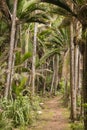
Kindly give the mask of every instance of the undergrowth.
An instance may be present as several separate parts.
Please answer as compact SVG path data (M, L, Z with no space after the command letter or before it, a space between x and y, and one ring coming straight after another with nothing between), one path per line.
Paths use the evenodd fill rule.
M71 129L74 130L84 130L83 123L79 122L80 123L72 123L71 125Z
M39 105L40 99L38 96L31 97L25 96L20 96L22 95L18 96L15 100L11 100L1 99L0 102L1 111L0 114L0 130L12 130L12 127L14 127L27 126L31 125L36 119L38 116L38 111L41 109Z

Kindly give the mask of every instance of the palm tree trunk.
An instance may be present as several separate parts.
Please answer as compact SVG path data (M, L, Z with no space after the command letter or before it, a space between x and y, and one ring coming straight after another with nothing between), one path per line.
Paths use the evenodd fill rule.
M69 55L70 51L69 47L68 50L64 53L63 60L62 74L61 78L62 77L63 77L64 83L64 91L65 89L64 93L65 105L68 106L69 95L68 86L69 74L68 75L69 71L66 69L69 69L70 66L67 66L67 59Z
M78 95L82 96L81 97L81 102L80 115L83 116L83 105L82 107L83 101L83 87L82 89L83 83L83 55L79 49L79 77L78 90Z
M25 38L25 53L28 53L29 48L28 50L29 46L29 26L27 30L26 29ZM27 61L26 59L25 64L25 68L27 68L28 59Z
M85 41L84 45L85 43L84 50L84 55L83 68L83 91L84 105L84 130L87 130L87 36L83 35L83 37ZM86 34L86 30L87 31L85 27L83 27L83 32L81 33Z
M39 24L35 23L34 32L34 38L33 47L33 51L32 64L32 93L34 96L35 92L35 70L36 56L36 51L37 41L37 37L38 25Z
M50 94L52 94L54 85L55 74L54 67L54 55L53 57L53 74L52 81L51 85Z
M46 79L44 79L43 88L43 93L41 94L45 95L46 91ZM46 72L44 72L44 69L46 65L42 65L41 69L42 67L42 75L45 76L46 74Z
M57 88L58 82L58 55L56 54L54 58L54 69L55 73L54 86L54 94L56 95Z
M79 39L81 39L82 31L82 25L81 24L77 19L75 25L76 25L75 29L76 35L75 39L77 40L74 40L75 44L75 82L76 94L76 98L77 102L81 99L81 95L82 81L82 71L80 71L81 63L80 62L82 61L80 61L82 57L80 52L80 48ZM77 113L80 115L81 115L81 107L77 107L79 108ZM80 104L81 106L81 101Z
M56 55L58 54L54 55L53 60L53 75L51 87L50 93L52 94L54 88L54 94L56 94L58 82L58 55Z
M73 36L73 23L71 23L70 28L70 34L71 32L70 41L70 79L71 93L71 119L74 123L74 121L76 117L76 90L74 86L74 49Z
M12 20L12 24L11 33L10 46L9 55L8 64L8 68L7 81L5 92L5 98L8 98L10 95L10 91L12 86L11 85L11 81L12 71L13 57L13 53L15 41L15 37L16 27L16 18L17 4L18 0L14 0L14 6Z
M77 93L78 87L78 70L79 58L79 48L77 44L75 47L75 88Z
M84 97L84 128L85 126L84 130L87 130L87 106L86 108L87 102L87 44L86 42L85 47L84 60L84 81L83 79L84 83L84 84L83 88L84 87L83 91Z
M16 28L16 33L15 40L15 44L14 49L18 48L17 47L18 42L19 38L19 25L17 25ZM12 86L12 83L15 72L15 68L14 68L16 56L14 52L13 57L12 70L11 83ZM10 94L11 98L13 98L12 93L10 93L11 95ZM10 91L12 91L11 89Z

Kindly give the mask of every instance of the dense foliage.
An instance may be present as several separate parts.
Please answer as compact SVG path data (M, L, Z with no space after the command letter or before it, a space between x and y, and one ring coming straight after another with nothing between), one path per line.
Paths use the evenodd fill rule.
M22 127L30 125L38 118L38 111L42 110L41 109L39 104L41 100L40 99L40 98L36 96L35 97L27 96L23 96L22 95L18 96L15 100L12 101L12 100L1 99L0 102L0 108L1 106L0 112L1 110L0 115L0 129L9 130L13 128L13 127L17 127L21 126Z

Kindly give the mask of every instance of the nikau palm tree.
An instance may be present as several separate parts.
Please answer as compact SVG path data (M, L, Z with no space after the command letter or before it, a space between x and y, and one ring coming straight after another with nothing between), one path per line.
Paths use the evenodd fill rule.
M8 65L8 70L7 79L7 83L5 92L5 96L7 99L9 95L10 97L11 87L11 81L12 71L13 57L13 53L15 41L16 25L16 16L17 8L17 4L18 0L15 0L14 3L14 7L12 19L12 24L11 33L10 46L9 54Z
M35 77L36 73L35 75L36 71L35 73L36 60L36 53L37 41L37 37L38 25L39 24L35 23L34 32L34 38L33 47L33 51L32 64L32 93L34 96L35 92Z

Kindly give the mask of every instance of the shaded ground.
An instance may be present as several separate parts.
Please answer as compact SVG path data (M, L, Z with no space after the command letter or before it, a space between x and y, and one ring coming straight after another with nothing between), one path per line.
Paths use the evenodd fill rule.
M28 129L31 130L70 130L69 125L69 113L67 109L63 107L63 106L61 102L61 97L56 97L54 98L49 100L44 103L45 107L42 111L42 115L40 115L40 117L35 126L31 128Z

